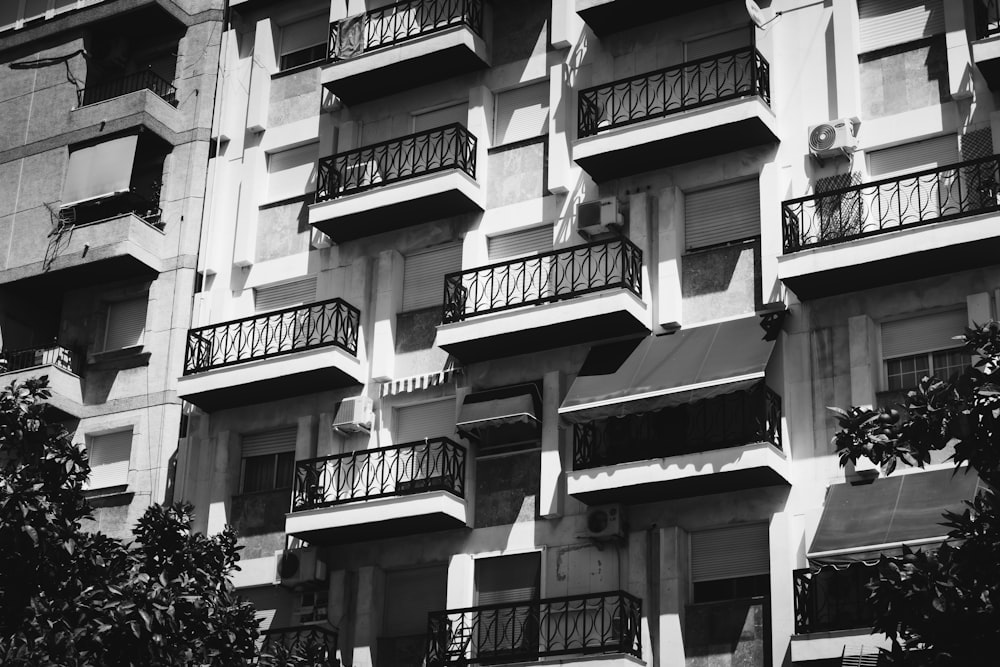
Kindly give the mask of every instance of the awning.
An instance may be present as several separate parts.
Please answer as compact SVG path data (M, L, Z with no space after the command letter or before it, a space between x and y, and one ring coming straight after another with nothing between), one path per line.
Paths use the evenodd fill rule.
M535 384L522 384L473 393L466 397L460 410L457 428L460 433L480 437L484 431L503 429L502 439L511 442L537 437L541 421L541 399ZM491 440L497 441L497 434L491 434Z
M138 135L132 134L75 150L69 154L69 163L61 199L61 206L65 208L79 203L128 191L130 187Z
M880 554L898 554L903 544L911 546L931 545L936 547L946 539L948 529L942 525L944 511L962 512L965 508L964 501L974 498L979 482L978 476L967 469L950 469L922 472L877 479L868 484L833 484L828 491L822 515L807 556L816 565L834 565L877 560Z
M661 409L745 389L762 380L774 343L762 340L764 334L758 316L683 329L669 336L652 336L623 343L615 343L593 347L559 410L560 416L572 423Z

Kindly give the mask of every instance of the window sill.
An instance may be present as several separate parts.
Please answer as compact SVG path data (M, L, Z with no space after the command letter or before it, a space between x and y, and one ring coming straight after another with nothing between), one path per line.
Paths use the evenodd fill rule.
M144 350L142 344L125 348L94 353L88 356L88 370L120 370L148 365L152 353Z
M272 80L273 80L303 72L315 68L319 68L327 63L327 59L321 59L276 72L270 76Z
M134 492L128 490L126 485L114 486L84 491L84 495L87 499L92 507L97 508L116 507L130 504L134 496Z
M273 201L269 201L259 205L259 210L264 210L292 204L301 203L311 204L315 198L315 191L311 191L306 193Z
M272 489L249 492L242 492L232 496L233 499L258 497L284 492L292 493L293 487L289 486L287 487L281 487Z

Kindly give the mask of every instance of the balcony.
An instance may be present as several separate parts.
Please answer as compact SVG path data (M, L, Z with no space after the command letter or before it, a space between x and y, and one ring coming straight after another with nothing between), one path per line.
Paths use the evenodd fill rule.
M90 83L77 95L80 107L93 104L138 91L147 90L151 91L172 106L177 106L176 89L172 84L159 76L151 70L146 70L108 81Z
M991 156L786 201L782 206L784 256L779 258L779 277L801 299L815 298L993 264L1000 248L1000 230L991 217L1000 209L1000 156Z
M754 47L747 47L582 90L578 99L578 138L573 147L573 159L598 182L778 141L775 118L770 108L769 64Z
M477 138L459 124L454 124L341 153L319 161L316 203L310 207L309 222L338 243L484 208L483 197L476 179Z
M83 402L80 359L76 353L57 344L53 345L15 350L5 350L0 353L5 363L0 366L3 370L0 380L5 387L12 382L22 382L28 378L48 376L51 397L44 401L56 412L57 419L79 418L83 416Z
M383 538L467 526L465 491L466 450L448 438L432 438L425 441L301 461L297 462L291 513L287 515L285 532L311 543L325 544Z
M659 499L687 497L789 483L787 462L781 450L781 398L760 381L751 388L651 412L627 414L574 424L573 472L567 475L567 492L588 505L616 502L640 503Z
M575 246L524 258L502 262L445 276L445 300L443 322L438 328L436 345L465 362L500 357L649 331L649 312L642 298L642 251L628 239L619 238Z
M976 35L976 40L971 43L973 59L991 89L996 90L1000 89L1000 0L974 0L973 4Z
M193 329L188 334L183 377L178 382L178 395L204 410L209 411L273 400L361 383L362 367L356 356L361 312L341 299L337 298Z
M287 665L294 665L304 667L338 667L339 663L336 657L338 645L338 633L334 630L321 626L313 625L305 625L294 627L269 629L261 632L262 641L257 662L258 667L283 667Z
M484 40L484 13L482 0L410 0L371 10L362 15L335 22L330 26L330 64L325 67L322 76L323 85L350 106L403 90L439 81L490 66L489 51Z
M692 12L713 5L719 4L725 0L676 0L672 2L651 2L647 0L576 0L576 13L584 20L594 33L600 37L622 30L640 25L645 25L666 18Z
M498 604L430 613L428 617L429 639L426 660L427 667L455 665L511 664L555 658L553 664L604 667L631 665L642 659L641 627L642 601L623 591L603 593Z

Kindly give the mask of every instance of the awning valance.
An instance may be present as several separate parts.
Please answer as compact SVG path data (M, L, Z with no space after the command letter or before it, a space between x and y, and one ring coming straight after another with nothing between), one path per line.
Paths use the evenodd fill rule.
M942 525L944 511L964 511L964 501L974 498L979 482L978 476L967 469L948 469L908 474L879 479L863 484L836 484L829 488L818 527L806 557L815 565L835 565L863 561L869 562L877 560L880 554L896 555L904 543L912 547L924 545L937 546L946 539L948 529Z
M684 329L667 336L650 336L642 339L593 347L558 412L564 420L576 423L675 406L748 388L762 379L773 347L773 342L764 341L759 319L755 315L744 318Z
M128 191L130 187L138 135L132 134L75 150L70 153L68 166L61 199L61 206L65 208L82 202L96 199Z
M541 421L541 400L537 387L533 384L523 384L469 394L465 399L460 411L457 428L460 433L478 437L486 430L504 429L503 439L511 442L537 437Z

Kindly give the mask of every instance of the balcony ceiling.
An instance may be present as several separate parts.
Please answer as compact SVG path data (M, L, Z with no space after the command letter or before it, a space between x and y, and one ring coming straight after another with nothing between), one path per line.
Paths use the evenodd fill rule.
M625 29L680 15L722 3L727 0L577 0L577 13L598 36L604 36Z

